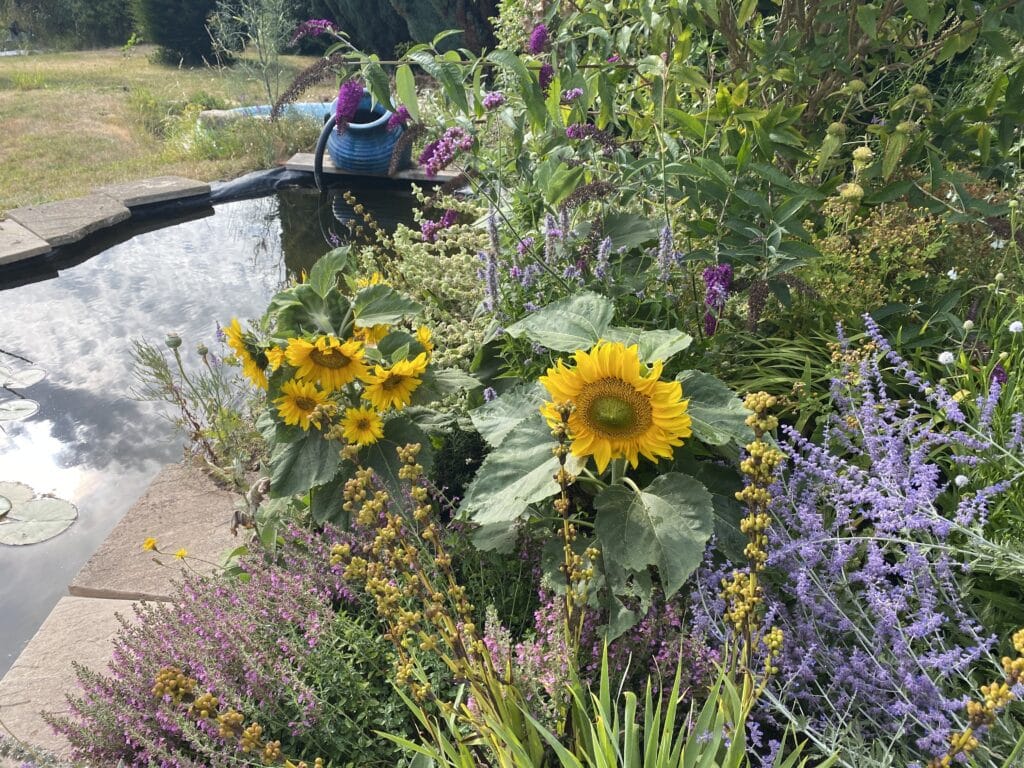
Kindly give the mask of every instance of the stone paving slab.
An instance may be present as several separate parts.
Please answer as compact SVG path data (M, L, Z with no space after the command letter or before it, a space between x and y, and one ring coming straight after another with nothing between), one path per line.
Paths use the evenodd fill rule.
M0 222L0 264L12 263L49 252L52 248L47 242L15 221L3 218Z
M219 488L204 472L183 464L172 464L162 469L142 497L134 504L68 586L70 594L82 597L114 598L124 600L168 600L172 592L172 581L178 578L182 565L173 555L180 549L186 549L191 567L201 572L211 572L225 553L242 543L229 532L237 494ZM149 537L155 538L163 555L143 550L142 544Z
M130 208L148 204L192 197L210 193L210 184L178 176L163 176L138 181L115 184L99 187L95 191L111 197Z
M65 597L60 600L0 683L0 719L15 737L32 746L63 756L67 756L68 744L63 737L53 733L40 714L43 710L64 715L69 709L65 695L77 692L77 682L71 666L73 660L98 671L105 670L112 651L111 639L120 626L115 614L131 617L131 604L122 600L111 600Z
M91 233L129 218L129 209L109 196L101 194L94 194L89 196L15 209L8 212L8 217L20 224L54 247L76 242Z

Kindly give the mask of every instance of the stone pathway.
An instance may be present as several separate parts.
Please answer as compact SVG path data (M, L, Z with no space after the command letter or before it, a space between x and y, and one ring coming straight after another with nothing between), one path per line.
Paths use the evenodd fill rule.
M209 184L180 177L166 176L139 181L104 186L84 197L15 209L8 212L6 220L0 220L0 265L12 263L44 254L57 247L77 242L92 233L130 218L132 208L172 200L188 198L209 193Z
M217 487L206 474L190 466L175 464L164 468L78 574L69 588L70 596L61 599L0 683L0 720L19 739L33 747L65 756L69 744L50 730L39 713L44 710L60 714L67 711L65 695L78 689L70 662L76 661L97 670L104 670L110 658L111 640L120 625L117 616L132 617L132 600L170 600L181 565L172 554L181 548L188 551L187 563L197 571L212 572L225 553L242 543L231 535L230 528L236 495ZM141 549L144 539L154 537L160 550L172 553L164 556Z

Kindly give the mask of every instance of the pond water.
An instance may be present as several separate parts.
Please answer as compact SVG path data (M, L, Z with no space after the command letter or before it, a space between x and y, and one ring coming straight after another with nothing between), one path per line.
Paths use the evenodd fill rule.
M167 331L178 331L190 356L201 339L215 349L216 324L261 315L270 297L331 247L327 240L345 236L344 203L333 196L322 197L314 190L296 189L257 199L226 203L191 214L192 219L156 229L151 221L92 241L71 262L87 258L46 279L0 272L0 349L19 355L47 372L47 378L21 393L41 404L38 414L25 421L5 424L0 436L0 481L17 481L77 504L80 518L68 531L46 542L22 547L0 546L0 677L5 673L80 568L163 465L183 458L183 441L156 406L132 400L131 339L143 338L160 343ZM385 226L411 220L412 198L405 192L353 190ZM0 353L0 365L18 362Z

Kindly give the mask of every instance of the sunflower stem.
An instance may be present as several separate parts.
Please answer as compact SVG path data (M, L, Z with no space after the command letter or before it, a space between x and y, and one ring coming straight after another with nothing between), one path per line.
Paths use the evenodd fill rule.
M610 461L611 475L610 485L620 484L623 482L625 470L625 458L617 458Z

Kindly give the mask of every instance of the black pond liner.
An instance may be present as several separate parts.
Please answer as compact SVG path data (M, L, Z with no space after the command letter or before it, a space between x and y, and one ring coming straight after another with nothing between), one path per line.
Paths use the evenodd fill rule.
M282 167L250 173L227 182L212 182L210 193L133 207L129 218L115 225L101 229L74 243L57 247L45 254L6 265L0 265L0 291L54 278L63 270L69 269L133 237L172 225L214 215L214 205L268 196L283 189L302 188L315 189L313 174L302 171L293 171ZM328 176L323 196L333 187L349 187L358 198L360 187L367 190L409 189L409 182L401 179L373 178L371 187L366 180L345 176ZM338 221L352 220L355 216L338 196L333 207Z

